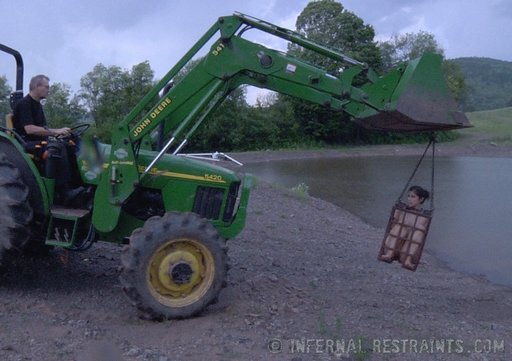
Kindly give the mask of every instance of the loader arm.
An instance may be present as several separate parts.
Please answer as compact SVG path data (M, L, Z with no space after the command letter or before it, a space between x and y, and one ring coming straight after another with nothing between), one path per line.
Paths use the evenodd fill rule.
M297 33L242 14L221 18L193 48L162 80L142 103L124 120L123 125L130 126L130 140L135 143L153 130L160 122L165 121L165 130L178 137L196 117L190 114L198 113L220 92L224 96L217 96L215 102L221 102L232 89L245 84L276 91L349 113L364 127L394 131L432 131L470 126L466 118L455 110L456 106L451 97L440 68L441 59L439 55L429 54L403 65L380 77L365 64L350 58L337 50L324 47L311 41ZM256 28L304 47L334 60L344 62L349 65L337 78L321 69L278 51L270 49L242 38L244 27ZM135 117L205 44L219 32L219 38L198 64L149 112L138 122L133 124ZM425 107L426 102L432 106L431 112L425 112L417 117L393 113L396 109L396 103L406 96L410 107ZM397 117L395 124L364 121L369 117L386 113L386 117ZM367 78L367 82L358 88L352 84L357 75Z
M430 54L400 66L383 76L379 76L365 64L349 57L338 51L315 43L297 33L239 13L221 18L205 34L141 101L113 131L109 168L101 180L96 197L100 211L94 214L93 222L100 231L110 231L115 227L122 203L133 191L136 186L143 183L163 155L176 143L175 154L179 151L212 110L234 89L245 84L267 89L286 94L350 114L356 122L368 128L396 131L432 131L468 127L469 123L463 113L455 111L456 106L450 94L441 71L441 56ZM278 51L267 48L241 37L248 28L255 28L296 44L347 65L338 77L328 74L325 70ZM148 166L140 166L137 161L142 140L161 124L168 141ZM157 104L147 114L142 112L192 58L200 52L211 40L213 45L191 70L165 94L162 94ZM354 86L355 78L367 80L362 86Z

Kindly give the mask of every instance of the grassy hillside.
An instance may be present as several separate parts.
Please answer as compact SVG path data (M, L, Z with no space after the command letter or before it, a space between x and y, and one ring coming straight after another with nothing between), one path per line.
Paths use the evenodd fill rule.
M468 87L468 92L466 100L462 104L465 111L473 111L495 109L512 106L512 62L486 58L469 57L463 58L452 59L455 63L459 65L465 77L466 84Z
M483 111L478 111L466 113L470 121L475 126L472 128L463 130L461 133L479 134L497 143L508 142L512 142L512 107Z

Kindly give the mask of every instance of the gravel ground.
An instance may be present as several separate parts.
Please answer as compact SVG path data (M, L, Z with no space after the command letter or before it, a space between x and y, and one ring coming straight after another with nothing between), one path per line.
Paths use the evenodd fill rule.
M86 253L73 253L57 250L44 258L20 258L0 279L0 360L110 360L280 360L462 360L512 360L512 288L492 284L484 279L451 270L430 254L425 253L416 272L407 271L397 265L377 262L377 254L384 230L371 227L346 211L329 203L258 181L252 193L246 228L239 237L228 242L232 267L228 276L228 283L215 304L199 317L178 321L154 322L141 319L124 296L119 283L120 247L100 242ZM386 146L342 151L294 152L267 152L239 154L237 159L247 162L288 157L335 156L412 152L419 148ZM475 154L491 156L511 156L511 149L487 144L438 148L441 154Z

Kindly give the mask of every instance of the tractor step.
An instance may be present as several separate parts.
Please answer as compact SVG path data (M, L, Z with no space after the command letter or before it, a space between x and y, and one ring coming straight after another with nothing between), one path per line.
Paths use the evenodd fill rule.
M78 241L82 240L88 231L91 223L90 210L84 209L68 208L57 206L51 207L51 210L48 231L45 244L50 246L67 247L71 247Z
M51 213L53 217L60 218L81 218L89 214L90 214L90 210L84 209L68 208L57 206L53 206L51 209Z

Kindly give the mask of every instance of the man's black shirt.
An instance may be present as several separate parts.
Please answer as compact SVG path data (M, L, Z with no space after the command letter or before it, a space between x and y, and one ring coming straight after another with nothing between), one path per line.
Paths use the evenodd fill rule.
M30 95L26 95L23 99L19 101L14 110L14 127L18 134L19 134L27 140L43 140L47 138L42 136L28 135L25 131L24 126L29 125L34 125L42 127L46 127L46 120L41 103L33 99Z

